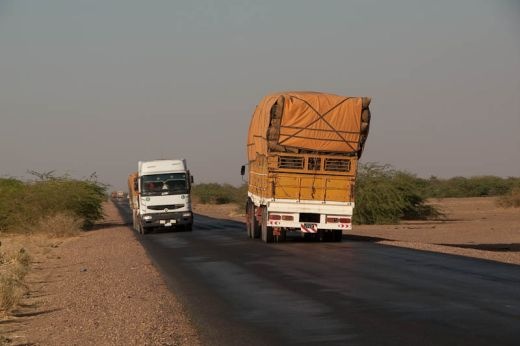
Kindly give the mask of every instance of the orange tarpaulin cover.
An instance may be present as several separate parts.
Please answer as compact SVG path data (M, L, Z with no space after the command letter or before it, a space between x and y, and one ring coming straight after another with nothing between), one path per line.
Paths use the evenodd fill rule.
M130 205L132 209L136 209L137 207L137 191L135 187L134 183L138 176L138 172L134 172L129 175L128 179L129 199Z
M325 152L355 152L360 149L361 116L363 104L362 97L350 97L314 92L287 92L268 95L262 99L255 111L250 125L248 139L248 155L251 160L257 153L267 155L268 145L267 135L271 120L271 109L278 100L283 100L283 111L279 128L278 144L286 147Z

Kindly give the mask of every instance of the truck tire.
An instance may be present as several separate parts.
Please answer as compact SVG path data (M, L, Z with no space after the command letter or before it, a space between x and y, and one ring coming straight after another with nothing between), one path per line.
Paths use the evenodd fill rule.
M333 230L319 230L319 237L322 242L329 242L334 241L335 233L335 231Z
M274 241L273 230L272 228L267 226L267 208L264 206L262 206L262 213L261 232L261 236L262 240L266 243L271 243Z
M184 230L187 231L191 232L193 228L193 223L188 223L190 224L186 224L184 227Z
M342 230L334 230L334 236L333 241L336 242L341 242L342 240Z
M277 242L285 242L287 239L287 231L285 230L281 230L279 236L274 236L274 240Z

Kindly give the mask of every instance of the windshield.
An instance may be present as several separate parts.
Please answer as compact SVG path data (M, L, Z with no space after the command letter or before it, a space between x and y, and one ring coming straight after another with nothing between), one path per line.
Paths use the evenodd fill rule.
M170 173L166 174L148 175L142 176L141 184L142 190L142 195L157 195L180 194L187 194L188 192L186 177L186 173Z

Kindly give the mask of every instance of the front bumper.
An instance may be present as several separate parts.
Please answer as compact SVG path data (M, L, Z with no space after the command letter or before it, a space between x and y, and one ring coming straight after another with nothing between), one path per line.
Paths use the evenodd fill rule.
M193 213L185 211L184 212L150 213L142 215L141 220L144 228L161 227L170 227L178 225L187 225L193 223Z

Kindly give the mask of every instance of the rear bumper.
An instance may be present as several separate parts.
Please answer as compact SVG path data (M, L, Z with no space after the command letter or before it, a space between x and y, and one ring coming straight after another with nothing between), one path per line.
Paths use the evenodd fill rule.
M354 202L338 202L330 201L324 202L320 201L298 200L286 200L280 199L262 200L253 195L250 195L256 206L265 205L268 213L267 222L267 227L279 228L289 230L298 230L304 233L315 233L321 230L336 230L347 231L352 230L352 218L354 206ZM344 219L347 222L339 222Z
M141 218L142 224L144 228L161 227L170 227L178 225L187 225L193 223L193 212L184 211L182 212L154 213L144 214Z

